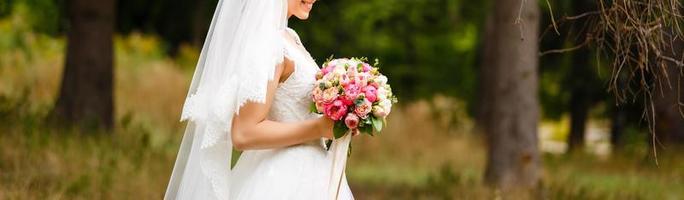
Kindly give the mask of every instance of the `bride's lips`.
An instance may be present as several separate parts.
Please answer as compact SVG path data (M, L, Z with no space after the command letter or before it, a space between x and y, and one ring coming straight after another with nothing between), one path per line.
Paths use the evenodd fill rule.
M301 2L306 11L309 12L312 10L313 5L315 2L315 0L313 1L302 0Z

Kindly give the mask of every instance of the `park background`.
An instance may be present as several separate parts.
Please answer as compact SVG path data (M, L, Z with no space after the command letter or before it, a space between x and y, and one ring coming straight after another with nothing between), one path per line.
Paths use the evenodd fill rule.
M684 162L679 145L684 144L684 122L679 113L679 81L672 79L673 86L658 92L653 99L643 98L644 91L628 90L630 95L621 96L610 89L614 78L611 56L595 45L582 45L576 50L542 53L548 50L573 48L585 42L585 30L597 23L562 20L599 9L600 0L491 0L475 1L453 0L320 0L315 4L309 21L290 19L290 26L298 32L304 44L319 63L332 55L336 57L363 56L380 59L381 72L387 74L399 100L388 120L389 126L377 137L358 136L346 172L356 199L492 199L496 198L597 199L680 199L684 197ZM217 0L0 0L0 199L162 199L185 126L179 119L182 106ZM666 65L670 77L682 77L677 65ZM65 66L80 71L66 79ZM71 91L71 98L59 98L66 91ZM652 104L654 116L647 115Z

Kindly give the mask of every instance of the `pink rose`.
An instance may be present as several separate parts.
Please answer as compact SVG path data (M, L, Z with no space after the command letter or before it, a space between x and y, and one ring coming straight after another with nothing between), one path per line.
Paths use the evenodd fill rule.
M365 63L363 63L362 66L362 70L363 72L367 72L371 71L371 67L372 68L369 64Z
M317 111L321 113L323 113L325 110L326 106L325 106L326 104L322 102L317 102L319 101L315 102L315 106Z
M357 98L361 91L360 90L361 88L355 83L350 83L352 84L348 84L344 89L345 100L352 101L353 101Z
M352 100L350 100L346 98L339 98L339 100L343 102L344 105L349 106L353 105L354 103L354 101Z
M347 71L347 76L352 77L353 77L357 76L358 72L356 69L357 68L352 68L350 67Z
M327 66L323 67L321 70L322 74L325 75L329 73L334 69L335 65L333 65L330 63L328 63Z
M362 72L357 75L356 78L355 82L358 84L362 87L363 87L367 86L370 79L370 74L366 73L367 72Z
M341 84L344 88L345 87L350 84L353 83L353 80L348 78L350 77L346 75L343 75L340 80L340 86Z
M377 99L377 92L375 87L371 85L365 86L362 90L366 98L371 102L375 102Z
M313 91L312 92L312 96L315 102L317 102L322 101L323 97L322 99L323 91L319 88L321 87L314 87Z
M353 129L357 128L359 123L359 117L352 113L348 113L345 119L345 123L348 128Z
M379 88L380 87L379 83L378 83L374 81L370 81L369 84L370 85L376 88Z
M331 119L336 121L341 119L347 112L347 106L340 100L336 100L332 103L327 105L325 109L325 115L329 117Z
M360 117L364 119L366 118L369 113L370 113L372 108L372 104L369 100L364 98L362 103L356 105L354 112Z
M323 91L321 97L321 101L325 103L331 103L335 100L337 99L338 95L338 90L340 90L336 87L332 87Z

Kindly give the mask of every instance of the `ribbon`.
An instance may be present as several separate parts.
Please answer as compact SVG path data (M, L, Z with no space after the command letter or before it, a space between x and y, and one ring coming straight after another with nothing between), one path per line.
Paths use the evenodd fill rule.
M346 163L348 156L349 146L351 141L352 135L351 133L347 133L343 138L335 139L331 147L332 158L331 173L329 185L329 195L330 199L337 200L339 196L339 192L343 177L345 173Z

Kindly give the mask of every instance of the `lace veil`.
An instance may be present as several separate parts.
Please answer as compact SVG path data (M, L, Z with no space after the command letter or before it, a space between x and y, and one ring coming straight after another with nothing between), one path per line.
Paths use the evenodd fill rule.
M164 199L228 199L230 192L232 143L230 133L232 118L243 104L249 101L264 103L266 98L267 84L274 76L275 66L283 60L283 48L282 32L287 26L287 2L283 0L220 0L215 11L193 78L183 109L181 121L187 120L188 122Z

